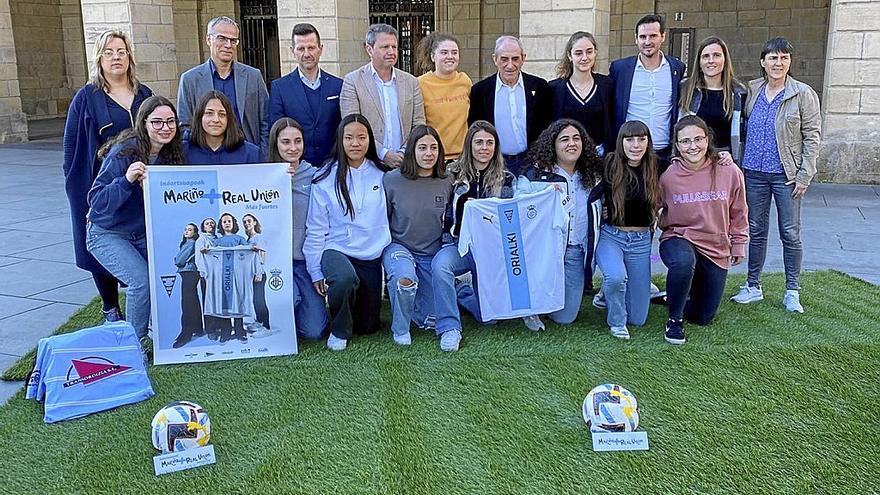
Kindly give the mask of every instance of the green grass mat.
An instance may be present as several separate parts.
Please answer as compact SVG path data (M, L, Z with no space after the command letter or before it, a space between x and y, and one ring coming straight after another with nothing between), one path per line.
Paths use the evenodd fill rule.
M878 388L880 381L880 288L836 272L806 273L802 301L808 313L790 316L781 306L782 275L767 276L765 302L744 307L724 302L716 324L703 328L688 326L688 344L678 348L663 343L664 308L653 306L647 326L631 330L632 340L624 343L609 336L603 313L585 305L577 324L562 328L549 322L547 332L531 333L518 321L487 327L468 324L460 353L443 354L434 336L416 331L411 348L394 347L389 333L354 340L344 353L330 353L319 343L304 343L299 356L150 368L156 396L148 401L65 423L44 426L41 406L18 395L0 410L0 484L7 493L124 493L505 494L726 494L876 493L880 486L880 407ZM155 478L148 427L153 414L166 402L185 399L202 404L212 417L217 465ZM580 411L582 399L594 385L615 382L635 393L641 407L641 428L649 433L650 451L594 454ZM731 277L727 293L732 293L743 277Z

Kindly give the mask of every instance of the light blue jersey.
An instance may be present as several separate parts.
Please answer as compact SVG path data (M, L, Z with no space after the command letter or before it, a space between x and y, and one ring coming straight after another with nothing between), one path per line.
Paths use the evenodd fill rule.
M144 400L155 395L147 375L139 341L133 327L125 321L80 330L72 333L44 338L39 341L35 366L28 380L25 397L45 403L44 422L51 423L81 417L93 413Z

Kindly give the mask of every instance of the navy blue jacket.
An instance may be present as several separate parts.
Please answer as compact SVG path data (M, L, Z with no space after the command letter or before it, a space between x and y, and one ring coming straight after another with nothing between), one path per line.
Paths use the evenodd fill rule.
M314 112L308 102L305 91L308 90L301 81L299 70L295 69L288 75L272 81L271 86L268 116L268 124L270 128L279 118L286 117L294 119L304 128L304 145L303 160L315 164L321 164L333 149L337 127L341 120L339 97L343 83L341 79L322 70L319 75L321 83L318 90L321 105L318 112Z
M183 149L189 165L217 165L238 164L259 163L263 162L260 149L259 147L245 140L242 145L233 150L228 150L221 145L216 151L195 145L188 140L188 134L184 133Z
M625 58L613 61L608 72L614 84L614 102L615 114L612 138L608 141L612 144L612 149L606 151L612 151L615 146L618 133L621 126L626 122L626 118L637 56ZM672 108L669 127L670 131L669 143L673 143L674 126L678 119L680 82L685 72L685 65L675 57L664 55L670 67L672 82Z
M114 145L104 159L94 184L88 194L89 209L88 220L101 228L118 232L145 235L145 223L144 194L140 182L130 183L125 176L126 172L131 164L139 160L137 156L127 152L136 146L135 138L131 138ZM166 165L160 156L155 165Z
M97 159L97 152L100 147L129 126L122 128L112 122L107 106L104 90L88 83L78 91L71 102L68 111L63 140L63 170L65 178L65 189L69 200L76 264L80 268L96 273L109 274L98 261L93 258L86 248L86 217L88 210L88 194L102 164ZM140 84L132 105L131 112L135 116L142 102L153 93L146 85Z

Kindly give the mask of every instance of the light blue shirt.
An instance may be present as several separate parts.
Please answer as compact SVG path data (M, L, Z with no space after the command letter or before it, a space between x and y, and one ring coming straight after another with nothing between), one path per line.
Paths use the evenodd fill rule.
M377 143L377 151L379 158L384 160L385 154L390 151L401 151L403 146L401 118L399 112L398 99L398 95L396 83L396 76L392 70L392 78L387 82L382 80L372 64L370 64L373 79L380 97L383 109L385 127L384 132L384 141L381 143Z
M319 68L314 82L310 81L303 73L301 70L297 69L301 80L304 85L312 90L316 90L320 88L321 84L321 72Z
M673 90L672 85L671 69L665 57L661 52L661 64L657 69L651 70L646 69L642 63L640 57L637 56L626 117L627 121L635 120L645 123L649 128L655 150L665 148L670 145L670 133L671 117L675 102L672 101Z
M527 135L525 89L521 73L513 87L504 85L499 74L496 78L494 113L495 121L495 126L499 136L499 147L502 154L509 155L515 155L526 151L528 147Z

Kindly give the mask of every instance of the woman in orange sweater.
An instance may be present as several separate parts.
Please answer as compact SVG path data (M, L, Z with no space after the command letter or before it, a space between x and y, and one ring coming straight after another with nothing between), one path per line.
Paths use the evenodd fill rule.
M682 118L675 126L676 156L660 179L663 212L660 219L662 234L660 240L660 255L667 268L667 296L669 316L665 331L665 340L671 344L682 344L686 341L683 322L684 317L696 325L707 325L713 320L721 299L729 266L738 264L743 260L748 239L748 217L743 174L737 166L719 164L717 151L712 144L707 124L700 118L692 115Z
M424 102L424 107L427 125L436 129L440 136L445 150L445 161L455 160L461 154L468 126L467 121L470 93L472 82L468 75L458 70L460 57L458 41L449 33L435 32L424 38L419 44L417 60L419 60L424 74L418 78Z

